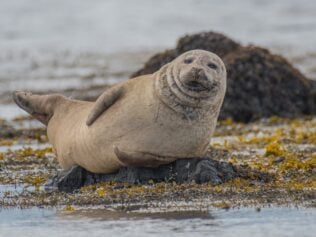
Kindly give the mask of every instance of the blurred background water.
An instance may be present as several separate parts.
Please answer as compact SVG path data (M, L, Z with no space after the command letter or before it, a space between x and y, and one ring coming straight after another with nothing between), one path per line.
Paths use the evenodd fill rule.
M316 2L312 0L281 0L277 1L269 0L245 0L241 1L227 0L218 1L214 0L175 0L171 1L137 0L132 1L114 0L103 1L99 0L86 1L82 0L39 0L31 2L27 0L1 1L0 48L16 51L25 50L72 50L76 52L98 52L115 53L119 52L152 50L173 46L177 38L186 33L208 30L213 30L222 32L245 43L254 43L273 48L281 48L292 51L307 52L315 50Z
M89 93L90 88L104 85L127 79L132 72L136 70L154 53L174 46L177 39L185 34L211 30L223 33L244 44L254 44L268 48L274 52L284 55L310 78L316 79L316 1L312 0L263 0L245 0L241 1L227 0L218 1L214 0L175 0L171 1L137 0L132 1L114 0L95 0L91 1L77 0L39 0L35 1L21 0L12 0L0 2L0 103L5 104L12 102L10 98L11 91L23 89L46 92L85 89L84 93ZM0 117L11 117L20 112L10 106L0 106Z

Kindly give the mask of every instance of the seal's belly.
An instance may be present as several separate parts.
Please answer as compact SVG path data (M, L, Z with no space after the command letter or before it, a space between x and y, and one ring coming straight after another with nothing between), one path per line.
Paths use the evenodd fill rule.
M116 146L123 150L139 152L146 152L163 156L184 157L202 156L204 153L212 132L210 126L203 126L200 124L187 121L177 114L172 114L165 108L157 106L157 104L144 103L141 110L126 108L120 104L120 110L108 110L101 119L103 126L98 126L98 132L94 131L93 134L99 133L100 142L99 147L102 144L112 151L114 146Z
M205 153L206 148L209 143L210 133L204 128L193 128L189 126L183 126L173 127L156 124L151 124L150 126L142 128L132 133L128 134L118 141L118 146L121 146L123 150L124 148L140 152L146 152L162 156L166 156L184 158L190 157L201 156Z

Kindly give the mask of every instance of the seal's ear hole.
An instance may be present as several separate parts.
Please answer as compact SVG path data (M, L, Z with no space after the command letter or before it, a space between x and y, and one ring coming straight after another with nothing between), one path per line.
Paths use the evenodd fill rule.
M188 58L184 60L184 63L187 64L191 64L193 62L193 58Z
M216 69L215 70L219 67L215 64L213 63L208 63L207 66L212 69Z

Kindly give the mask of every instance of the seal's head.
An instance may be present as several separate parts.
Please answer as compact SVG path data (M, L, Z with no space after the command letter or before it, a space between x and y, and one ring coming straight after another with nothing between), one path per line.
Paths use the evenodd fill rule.
M174 80L182 91L194 97L214 97L219 92L225 88L226 84L226 72L224 64L220 58L216 55L210 52L202 50L193 50L185 53L181 55L172 62L173 72L174 76Z
M210 52L202 50L193 50L184 53L171 62L160 69L156 74L158 78L156 85L158 89L158 93L163 100L170 105L178 104L187 107L195 108L212 107L217 110L220 108L226 91L226 71L225 66L221 59L216 55ZM172 104L170 101L170 96L172 99Z

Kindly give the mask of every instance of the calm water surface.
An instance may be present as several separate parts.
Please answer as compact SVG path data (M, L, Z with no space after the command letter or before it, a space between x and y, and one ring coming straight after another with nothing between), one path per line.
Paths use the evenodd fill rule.
M259 213L255 209L249 208L235 209L227 211L223 210L213 210L206 212L189 212L166 214L137 214L115 213L103 210L81 211L78 213L67 214L51 209L42 209L34 208L25 210L15 209L4 210L0 211L0 236L22 236L26 237L31 236L41 236L45 237L56 236L88 236L92 237L97 236L216 236L220 237L233 236L255 237L260 236L301 236L315 236L316 226L316 209L276 208L263 208Z

